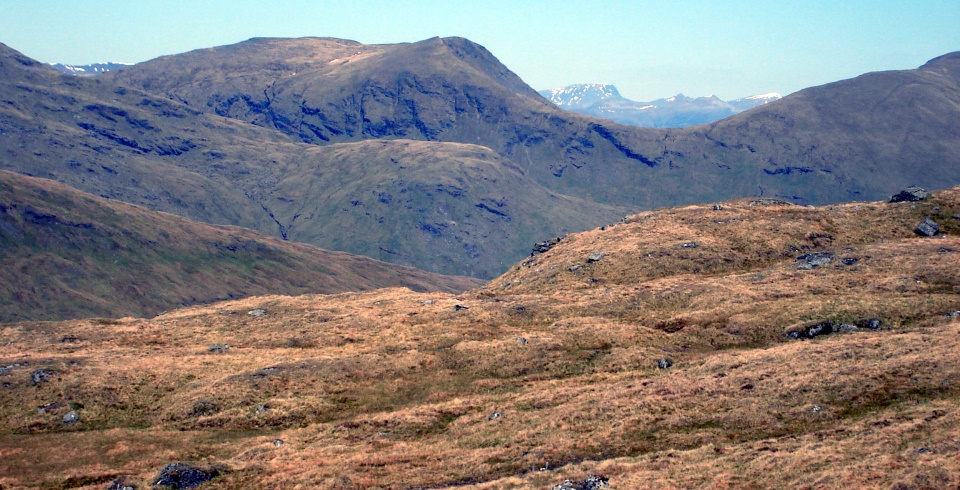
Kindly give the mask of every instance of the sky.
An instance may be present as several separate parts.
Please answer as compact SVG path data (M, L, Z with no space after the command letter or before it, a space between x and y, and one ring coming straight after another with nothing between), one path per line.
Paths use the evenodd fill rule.
M788 94L804 88L853 77L871 71L916 68L933 57L960 50L960 0L852 0L634 1L366 0L309 1L261 0L0 0L0 42L39 61L78 64L109 61L136 62L201 48L231 44L255 37L338 37L371 44L413 42L437 36L460 36L481 44L536 90L590 82L613 83L626 98L644 102L681 93L691 97L714 95L726 100L769 92Z

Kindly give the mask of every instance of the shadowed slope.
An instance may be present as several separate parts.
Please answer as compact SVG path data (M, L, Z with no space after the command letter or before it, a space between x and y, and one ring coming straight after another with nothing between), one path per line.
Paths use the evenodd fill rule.
M118 202L101 199L54 182L0 171L0 321L45 320L95 316L149 316L172 307L254 295L273 294L336 293L402 285L419 291L460 291L479 285L481 281L460 277L441 276L356 256L278 240L242 228L212 226Z

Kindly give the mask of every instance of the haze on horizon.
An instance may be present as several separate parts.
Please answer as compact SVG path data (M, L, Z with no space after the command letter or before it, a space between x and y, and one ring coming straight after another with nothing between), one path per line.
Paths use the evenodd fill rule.
M694 97L714 94L726 100L764 92L788 93L873 71L916 68L931 58L960 49L960 3L953 0L892 1L810 1L787 4L758 0L727 2L701 1L615 1L602 4L578 1L530 1L519 5L505 1L451 3L439 1L350 2L242 1L211 0L202 2L101 0L86 2L0 2L0 42L43 62L78 64L101 62L139 62L165 55L238 42L254 37L338 37L370 44L412 42L436 36L460 36L483 45L536 90L554 88L577 83L600 82L615 84L623 96L636 100L652 100L681 93Z

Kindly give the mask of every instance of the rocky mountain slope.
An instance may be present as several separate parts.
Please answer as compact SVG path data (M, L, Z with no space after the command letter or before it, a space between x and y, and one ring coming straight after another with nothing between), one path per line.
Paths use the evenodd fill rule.
M5 324L0 354L0 452L16 456L0 459L0 484L14 488L104 488L115 481L145 487L179 473L224 489L302 486L316 488L560 488L563 481L607 480L611 488L952 488L960 484L960 360L960 295L960 188L914 202L863 202L815 208L769 199L746 199L640 213L619 224L568 236L481 289L457 295L393 289L328 296L268 296L177 310L150 320L135 319ZM913 229L928 217L941 227L933 237L919 236Z
M562 109L585 115L608 119L621 124L636 126L662 128L676 128L713 122L747 110L783 98L778 94L773 93L750 96L725 102L714 96L692 98L679 94L675 96L647 102L638 102L622 97L614 85L606 84L576 84L565 87L539 91L540 94Z
M620 219L628 209L571 198L548 190L528 177L518 166L487 148L466 144L407 141L357 142L323 147L292 141L280 132L197 111L182 104L117 85L100 76L95 78L64 76L9 49L0 58L0 93L5 103L0 111L0 168L59 181L88 192L211 223L238 225L283 238L443 273L491 278L527 253L530 242Z
M437 275L340 252L333 252L302 244L286 242L241 228L208 225L113 200L106 200L48 180L43 180L0 170L0 321L45 320L99 316L150 316L174 307L265 294L333 293L402 286L421 291L457 292L482 284L475 279Z
M461 38L437 38L411 44L367 45L341 40L309 38L303 39L254 39L243 43L160 58L105 77L187 103L195 110L241 119L314 144L397 138L478 144L492 149L521 167L533 180L553 190L597 202L645 208L759 195L778 196L809 204L882 198L909 184L939 188L960 182L958 126L960 119L960 88L956 74L960 55L943 56L916 70L877 73L809 89L704 127L669 130L627 127L559 110L540 97L482 47Z
M68 77L6 48L1 51L0 165L3 169L54 179L86 191L217 224L235 224L278 236L443 273L492 278L526 254L530 243L618 220L626 211L747 196L781 197L803 204L882 198L911 183L935 189L960 181L960 92L957 54L941 57L916 70L876 73L803 91L710 125L670 130L628 127L563 111L544 100L483 48L462 38L432 39L412 44L366 45L340 39L261 39L162 58L97 77Z

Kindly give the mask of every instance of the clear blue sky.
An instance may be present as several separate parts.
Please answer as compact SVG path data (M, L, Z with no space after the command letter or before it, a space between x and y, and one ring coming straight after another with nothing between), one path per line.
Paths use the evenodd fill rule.
M960 0L889 0L615 1L423 1L155 0L0 0L0 41L40 61L82 64L100 61L138 62L167 54L232 43L259 36L330 36L370 43L412 42L435 36L462 36L483 45L536 90L583 82L614 83L625 97L647 101L680 93L692 96L715 94L724 99L768 92L786 93L872 71L913 68L938 55L960 50Z

